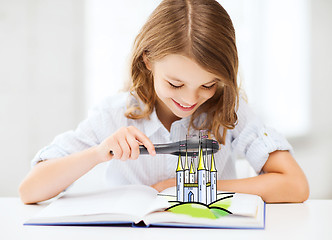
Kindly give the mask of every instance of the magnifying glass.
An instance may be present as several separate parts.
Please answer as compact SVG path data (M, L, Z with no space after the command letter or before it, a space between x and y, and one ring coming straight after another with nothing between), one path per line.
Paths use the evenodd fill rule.
M178 156L181 154L183 156L187 154L187 156L197 156L197 152L199 151L201 147L204 154L208 154L209 155L213 153L216 153L219 149L219 144L216 140L210 139L204 139L200 138L202 139L192 139L184 140L172 143L160 144L154 144L156 154L170 154ZM140 154L150 154L145 146L141 145L140 147L139 145ZM113 154L112 150L110 153Z

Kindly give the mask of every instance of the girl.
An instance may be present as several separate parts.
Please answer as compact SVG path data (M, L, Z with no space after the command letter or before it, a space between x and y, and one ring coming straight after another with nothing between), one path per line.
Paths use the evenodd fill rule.
M128 184L141 184L150 185L159 191L175 185L175 171L177 164L177 157L170 155L156 155L153 143L163 143L183 140L187 134L197 133L201 129L206 129L221 145L219 152L215 155L219 190L249 193L260 195L266 202L303 202L308 198L309 190L306 177L290 153L292 149L287 140L273 130L265 127L251 111L239 93L237 82L238 58L235 42L235 32L230 18L226 11L214 0L164 0L154 11L135 40L131 63L131 79L128 91L108 98L99 106L95 108L86 120L81 123L75 131L67 132L56 137L51 145L41 150L32 161L34 167L20 185L20 197L24 203L34 203L54 197L99 163L108 161L107 180L111 185ZM236 179L234 163L236 155L245 157L257 172L259 176L243 179ZM151 155L139 156L139 144L145 145Z

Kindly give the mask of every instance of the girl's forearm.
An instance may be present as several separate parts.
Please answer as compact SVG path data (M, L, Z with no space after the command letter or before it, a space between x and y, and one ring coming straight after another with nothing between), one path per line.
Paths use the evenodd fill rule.
M218 180L217 186L219 191L229 191L233 192L253 194L261 196L264 201L272 203L281 202L301 202L305 201L308 197L308 192L307 188L305 184L303 185L301 181L296 181L292 176L288 176L284 174L278 173L267 173L254 177L242 179L226 180ZM176 186L176 178L168 179L169 180L162 181L151 186L160 192L170 187Z
M267 173L254 177L241 179L229 180L218 180L218 190L253 194L261 196L264 201L269 203L286 202L302 202L308 199L308 190L305 184L303 186L302 181L297 181L297 179L292 176L280 173Z
M69 186L75 181L101 162L99 154L95 146L86 150L62 158L52 159L38 163L31 171L21 184L19 188L19 191L21 199L25 204L34 203L46 200L56 196Z

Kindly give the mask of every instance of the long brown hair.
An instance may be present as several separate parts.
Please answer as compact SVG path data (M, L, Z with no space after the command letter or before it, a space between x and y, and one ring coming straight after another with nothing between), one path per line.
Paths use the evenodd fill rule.
M205 129L210 131L220 143L225 144L226 133L227 129L233 129L237 122L236 108L238 104L238 88L237 84L238 58L235 37L235 31L231 20L229 16L222 6L217 2L213 0L164 0L160 4L153 12L145 24L136 38L134 44L131 62L131 80L129 90L131 94L138 97L144 104L143 109L136 105L129 106L126 112L126 117L134 119L148 118L153 111L156 100L156 95L154 89L153 76L144 64L143 55L152 63L170 54L180 54L190 58L196 62L203 68L219 77L220 81L215 94L195 111L191 117L190 126L196 129ZM203 113L206 113L206 120L197 126L194 120Z

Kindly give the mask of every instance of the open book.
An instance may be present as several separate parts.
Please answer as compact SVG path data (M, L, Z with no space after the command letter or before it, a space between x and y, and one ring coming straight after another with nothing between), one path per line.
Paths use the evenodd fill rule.
M264 229L265 225L265 203L259 196L247 194L218 192L216 201L208 205L197 203L181 203L176 201L175 188L166 189L162 194L150 187L141 185L129 185L100 192L79 194L66 194L53 202L45 208L38 214L23 224L26 225L44 225L99 226L103 225L116 226L127 226L168 227L190 227L213 228L245 228Z

